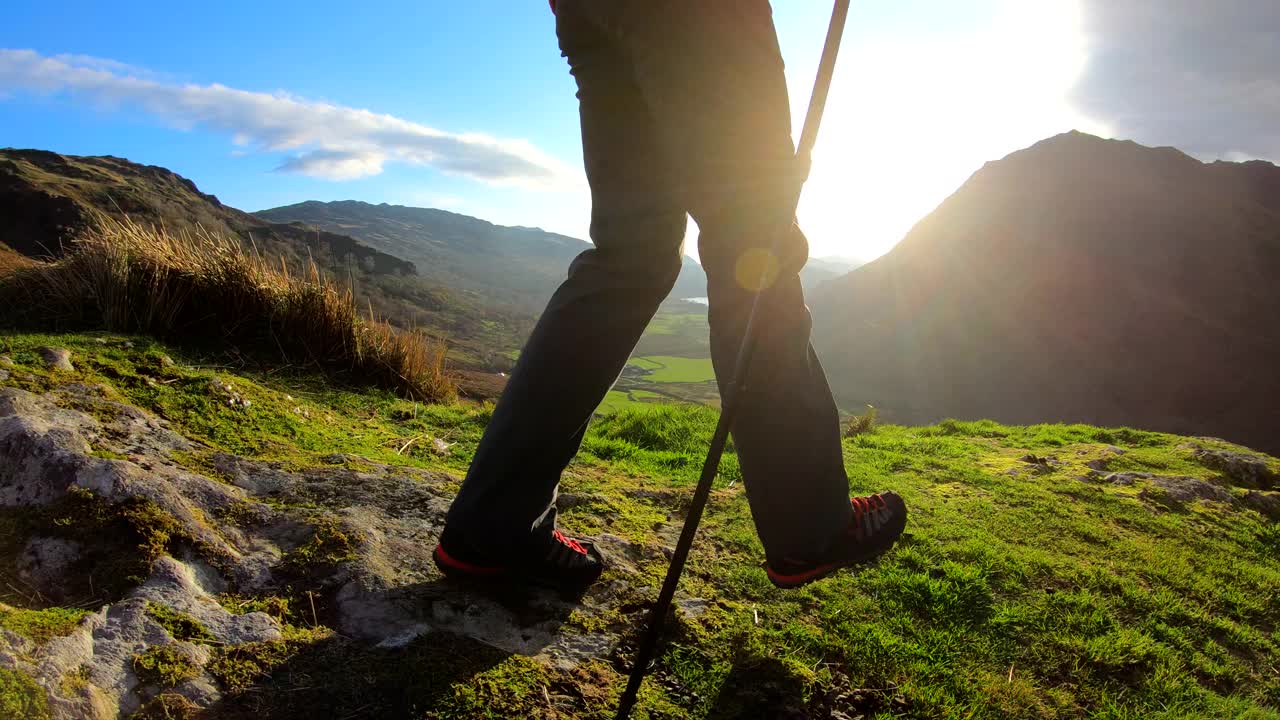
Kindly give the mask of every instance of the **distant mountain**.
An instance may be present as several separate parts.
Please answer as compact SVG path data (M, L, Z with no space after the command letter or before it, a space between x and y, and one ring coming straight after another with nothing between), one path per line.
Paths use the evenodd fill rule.
M838 257L817 257L810 258L800 273L802 285L808 290L813 289L825 282L835 279L850 272L863 264L861 261Z
M1280 241L1280 168L1266 162L1204 164L1172 148L1151 148L1074 133L1056 136L983 167L885 256L821 288L812 298L816 341L843 407L877 406L891 420L918 424L945 418L993 418L1002 422L1075 421L1106 425L1131 425L1186 434L1213 435L1273 451L1280 450Z
M478 301L539 310L565 277L571 259L591 245L583 240L534 228L502 226L468 216L442 210L352 201L322 202L310 201L254 213L260 218L278 223L300 223L308 227L349 234L370 246L413 262L424 277L453 289L476 294ZM705 296L705 279L699 266L688 257L672 297Z
M0 242L31 258L57 257L91 227L94 212L118 216L179 231L198 228L237 237L267 255L283 257L296 267L311 259L338 278L353 281L358 302L399 326L419 328L447 337L454 347L453 358L468 366L506 365L500 354L520 344L532 321L533 312L489 308L420 275L413 263L341 233L292 224L272 222L222 204L215 196L202 193L193 182L162 167L141 165L116 157L79 157L38 150L0 149Z

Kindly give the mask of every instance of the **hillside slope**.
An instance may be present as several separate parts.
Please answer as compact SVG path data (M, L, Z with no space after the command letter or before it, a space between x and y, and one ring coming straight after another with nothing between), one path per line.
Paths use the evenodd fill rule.
M598 544L610 564L602 580L576 603L544 592L494 592L442 580L429 559L446 510L492 409L470 404L423 406L377 392L352 392L289 371L236 374L148 338L100 334L75 336L11 335L0 340L0 628L0 717L47 718L256 718L610 718L623 685L638 631L654 598L717 418L714 410L660 405L593 422L559 496L561 526ZM1222 442L1131 430L1059 425L1008 427L986 421L911 428L883 426L844 441L852 492L896 489L913 509L907 536L882 562L790 592L775 590L765 577L735 455L728 452L682 584L666 642L643 690L638 718L1243 718L1280 719L1280 567L1280 461ZM51 368L42 347L69 350L71 367Z
M267 256L284 258L295 270L311 260L340 279L353 282L358 302L398 326L422 328L448 339L455 347L454 357L467 367L506 366L499 354L519 345L532 320L532 312L489 308L422 276L411 262L341 234L291 224L270 222L221 203L215 196L202 193L192 181L161 167L142 165L111 156L89 157L62 155L46 151L0 149L0 241L30 257L58 256L91 226L93 212L119 217L127 214L134 222L164 226L173 232L197 228L239 239Z
M1131 425L1182 433L1219 436L1278 452L1280 446L1280 248L1280 169L1265 162L1204 164L1171 148L1151 148L1074 133L1060 135L985 166L911 231L891 253L822 288L812 301L816 342L844 407L874 404L897 422L933 422L945 417L990 418L1007 422L1062 421Z
M416 273L413 264L362 244L347 235L310 231L285 224L270 223L221 203L215 196L202 193L193 182L162 167L142 165L111 156L91 157L67 156L40 150L4 149L0 151L0 215L5 221L5 241L13 248L31 257L58 256L90 223L89 210L130 217L178 231L201 227L208 231L252 239L264 253L298 259L313 257L325 267L341 267L348 262L368 273L410 275Z
M330 231L346 233L376 248L413 261L425 276L452 289L475 293L486 303L541 308L565 276L570 260L591 245L586 241L533 228L499 226L483 220L443 210L351 201L323 202L312 201L255 212L258 217L278 223L296 222ZM705 281L700 266L687 257L672 297L676 298L706 296Z

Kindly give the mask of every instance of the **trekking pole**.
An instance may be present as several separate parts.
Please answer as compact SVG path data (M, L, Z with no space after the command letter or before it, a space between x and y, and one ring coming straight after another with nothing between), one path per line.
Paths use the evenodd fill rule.
M704 466L658 599L651 611L626 688L621 699L615 720L627 720L636 702L639 689L656 650L663 626L705 507L738 406L738 399L745 388L746 378L755 349L757 318L768 268L757 286L737 357L729 393L724 402ZM812 153L829 91L842 35L851 0L836 0L804 125L796 153L797 179L790 198L790 211L782 225L775 232L773 246L776 252L780 236L789 229L794 219L803 182L807 179Z

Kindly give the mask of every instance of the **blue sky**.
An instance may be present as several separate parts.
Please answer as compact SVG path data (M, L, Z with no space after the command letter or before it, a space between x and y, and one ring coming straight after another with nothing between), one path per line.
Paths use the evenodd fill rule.
M588 207L581 174L573 84L555 44L553 17L542 0L353 3L228 1L209 4L8 1L0 31L0 146L37 147L72 154L112 154L173 169L233 206L253 210L312 199L348 199L441 207L507 224L533 225L585 237ZM1081 79L1097 73L1090 52L1112 38L1089 0L1015 0L855 2L823 133L800 215L818 255L877 256L981 165L1049 135L1078 128L1106 135L1126 132L1155 111L1116 106L1132 93L1081 93ZM817 0L774 2L798 126L819 54L831 3ZM1266 153L1224 145L1202 148L1201 156L1260 157Z

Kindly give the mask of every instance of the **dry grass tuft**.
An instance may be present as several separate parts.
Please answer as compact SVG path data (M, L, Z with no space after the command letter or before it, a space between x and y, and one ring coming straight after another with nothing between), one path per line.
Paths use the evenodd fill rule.
M876 427L878 416L878 410L874 407L868 404L866 412L854 416L849 419L844 432L844 437L854 437L861 434L870 432Z
M244 248L237 240L205 232L177 234L103 216L67 257L53 264L25 264L7 272L0 282L0 324L45 331L96 328L232 347L241 352L278 354L287 362L347 371L360 380L395 389L415 399L430 402L451 399L456 389L444 372L444 347L419 333L399 331L371 317L363 318L355 306L350 288L336 285L311 262L300 276Z
M19 269L32 267L36 265L36 262L13 250L0 240L0 278Z

